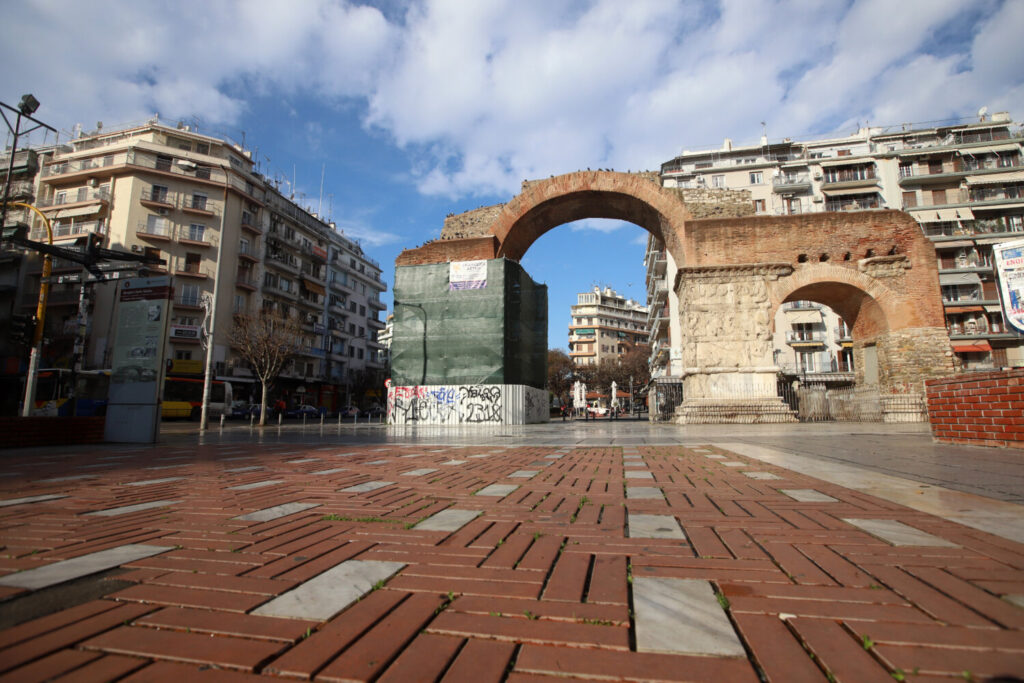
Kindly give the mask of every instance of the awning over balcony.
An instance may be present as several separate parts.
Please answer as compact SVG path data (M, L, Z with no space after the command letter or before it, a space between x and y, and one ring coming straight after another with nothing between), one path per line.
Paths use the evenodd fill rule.
M326 294L325 288L321 285L311 281L306 278L302 278L302 286L309 291L322 296Z
M573 331L573 334L580 336L589 336L595 334L595 330L590 328L585 329L577 329Z
M958 353L968 353L989 352L992 350L990 344L986 341L979 341L968 344L957 344L953 345L953 350Z
M987 313L1002 313L1002 308L998 305L987 305L983 307Z
M873 164L872 160L859 157L847 156L825 159L820 160L820 166L824 168L852 165L862 165Z
M989 185L996 184L1024 182L1024 171L1015 171L1005 173L989 174L982 176L971 176L966 178L968 185Z
M940 285L981 285L981 280L977 273L939 273L939 279Z
M945 221L970 220L974 218L973 212L967 208L957 208L935 209L928 207L908 207L914 218L920 222Z
M878 194L878 187L876 183L875 185L857 187L855 188L833 189L822 189L823 194L829 197L857 195Z
M945 153L945 154L949 154L952 150L936 147L926 147L922 148L897 150L897 154L901 157L920 156Z
M58 210L52 217L54 219L59 219L96 214L103 206L98 203L94 203L89 205L63 209ZM53 207L46 210L52 212Z
M1014 143L1010 143L1006 144L985 146L965 149L960 149L961 155L968 155L973 156L991 153L995 153L1007 151L1014 151L1019 149L1019 145Z
M820 311L816 309L786 309L786 318L787 322L796 324L800 323L817 324L822 322L822 315Z

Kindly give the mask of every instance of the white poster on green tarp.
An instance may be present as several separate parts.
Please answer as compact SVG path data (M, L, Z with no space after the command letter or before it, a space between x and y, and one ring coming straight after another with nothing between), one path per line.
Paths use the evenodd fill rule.
M119 288L116 332L112 361L112 367L105 435L106 441L131 443L150 443L156 440L160 416L160 386L164 357L165 341L168 335L172 290L170 278L165 277L135 278L124 281Z
M1020 332L1024 332L1024 239L993 245L993 252L999 280L999 289L1002 302L1004 321Z

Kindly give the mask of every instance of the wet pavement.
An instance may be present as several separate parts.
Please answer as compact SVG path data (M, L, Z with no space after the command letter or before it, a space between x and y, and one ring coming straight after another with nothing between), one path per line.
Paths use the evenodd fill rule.
M324 424L272 426L261 430L234 423L199 436L191 423L167 424L158 445L34 449L0 452L0 680L149 680L278 677L324 680L551 680L556 677L644 680L775 681L975 680L1024 668L1024 454L1006 450L935 445L919 425L667 426L622 420L464 431Z

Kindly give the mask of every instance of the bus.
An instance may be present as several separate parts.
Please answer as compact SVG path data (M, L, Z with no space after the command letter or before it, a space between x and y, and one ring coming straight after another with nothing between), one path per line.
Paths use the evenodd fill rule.
M169 376L165 377L161 413L161 419L176 418L200 419L201 413L204 384L203 378ZM232 388L230 383L220 380L211 380L209 414L212 416L227 415L232 402Z
M71 416L104 416L106 412L111 370L82 370L75 373L69 368L45 368L37 371L35 399L32 411L33 415L66 417Z

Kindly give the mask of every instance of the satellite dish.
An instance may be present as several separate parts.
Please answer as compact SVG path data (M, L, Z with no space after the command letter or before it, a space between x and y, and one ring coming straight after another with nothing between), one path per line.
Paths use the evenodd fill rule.
M988 111L988 107L987 106L983 106L978 110L977 114L979 118L979 119L984 120L984 118Z

